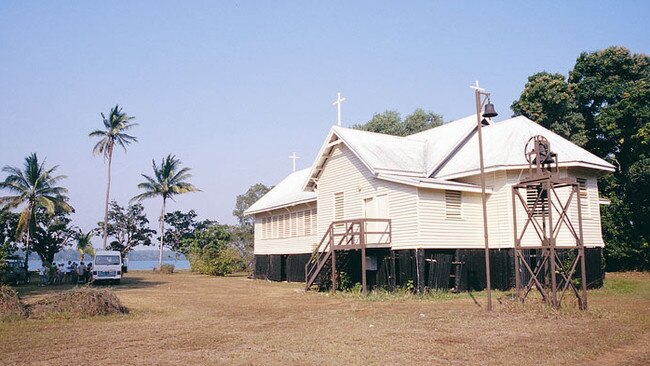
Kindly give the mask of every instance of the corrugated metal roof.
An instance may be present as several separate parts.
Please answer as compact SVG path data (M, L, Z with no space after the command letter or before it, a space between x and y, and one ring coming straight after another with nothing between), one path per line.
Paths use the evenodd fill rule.
M482 129L483 137L484 162L486 170L511 169L528 167L528 163L525 159L524 154L525 145L532 136L541 135L549 140L553 152L558 153L559 166L581 166L604 171L614 171L614 166L600 158L523 116L519 116L487 126ZM437 178L452 179L470 175L478 174L479 170L478 135L474 132L471 137L433 176Z
M245 211L246 216L260 212L267 211L309 202L316 200L316 193L302 190L303 186L309 175L310 169L304 169L292 173L279 183L271 190L252 205Z
M384 171L389 171L397 173L408 173L420 175L424 174L425 167L424 160L426 152L426 142L422 139L395 136L334 126L332 130L337 135L343 140L346 144L373 172Z
M404 137L394 136L334 126L330 131L312 167L291 174L245 212L250 214L316 200L316 193L307 190L318 176L329 153L336 143L344 142L377 178L415 186L454 189L450 185L457 185L458 189L472 191L476 189L473 185L458 186L459 183L448 180L479 174L479 159L476 129L476 114L419 133ZM483 129L484 149L484 159L486 171L523 168L529 166L524 157L524 147L531 136L544 135L551 143L551 150L559 155L560 166L581 166L604 171L614 171L612 165L525 117L520 116L496 123L489 122Z

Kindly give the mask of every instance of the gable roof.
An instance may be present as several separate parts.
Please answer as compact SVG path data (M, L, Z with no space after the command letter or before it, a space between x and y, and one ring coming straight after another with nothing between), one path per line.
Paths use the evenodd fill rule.
M479 174L479 158L476 125L476 114L422 132L404 137L394 136L333 126L313 165L303 188L312 189L330 153L338 143L344 143L364 164L374 176L384 175L420 178L436 178L446 180ZM527 142L533 135L544 135L551 143L552 151L556 152L560 160L559 166L578 166L603 171L614 171L614 167L609 163L523 116L519 116L496 123L484 120L483 135L484 162L486 171L524 168L529 166L524 157L524 149Z
M243 214L248 215L296 205L311 202L316 200L316 193L308 191L302 189L311 169L304 169L292 173L284 179L252 205Z
M476 117L472 115L413 135L403 137L333 126L323 144L312 167L305 188L312 188L333 148L339 143L344 143L364 164L375 175L386 174L425 178L430 176L432 171L444 161L445 157L454 152L457 148L475 129Z
M525 145L532 136L541 135L547 138L551 145L551 150L558 154L559 166L576 166L611 172L615 170L613 165L525 117L520 116L489 125L482 129L485 171L491 171L509 169L527 168L528 164L524 156ZM453 179L480 173L478 146L478 134L474 132L458 151L433 173L434 177L444 179Z

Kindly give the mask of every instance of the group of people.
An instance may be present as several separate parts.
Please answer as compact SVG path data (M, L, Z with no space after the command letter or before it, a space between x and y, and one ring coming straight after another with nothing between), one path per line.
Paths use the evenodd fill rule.
M76 262L68 261L67 264L63 263L54 263L48 267L44 262L39 270L40 282L40 286L64 284L66 283L75 284L73 283L82 284L92 282L92 262L85 265L83 261L77 264Z

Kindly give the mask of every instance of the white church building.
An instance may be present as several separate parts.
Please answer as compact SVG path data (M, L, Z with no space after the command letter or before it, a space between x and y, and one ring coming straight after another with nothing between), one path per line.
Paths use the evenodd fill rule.
M291 173L245 212L255 217L255 277L275 280L306 281L305 266L327 238L345 238L345 231L363 227L366 259L363 264L354 238L349 238L350 250L337 254L341 270L354 282L359 282L359 268L365 267L369 285L389 287L404 285L410 281L419 287L447 288L451 286L480 289L484 284L484 242L476 114L410 136L400 137L334 126L325 138L312 167ZM593 285L603 278L601 262L603 244L599 205L608 203L599 197L597 179L615 170L611 164L530 120L520 116L498 122L484 121L482 129L486 186L488 227L493 287L506 289L513 286L513 249L514 243L512 186L525 176L529 166L524 155L525 146L532 136L541 135L547 138L558 158L561 176L575 177L580 186L581 209L589 279Z

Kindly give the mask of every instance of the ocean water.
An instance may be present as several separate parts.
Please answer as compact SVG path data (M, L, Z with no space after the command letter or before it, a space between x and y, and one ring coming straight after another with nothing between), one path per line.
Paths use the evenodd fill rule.
M128 271L147 270L151 270L158 266L158 260L150 261L142 261L130 260L128 263ZM190 268L189 261L185 260L164 260L163 263L166 264L173 264L176 270L185 270ZM42 262L39 260L29 260L29 271L35 271L39 269Z

